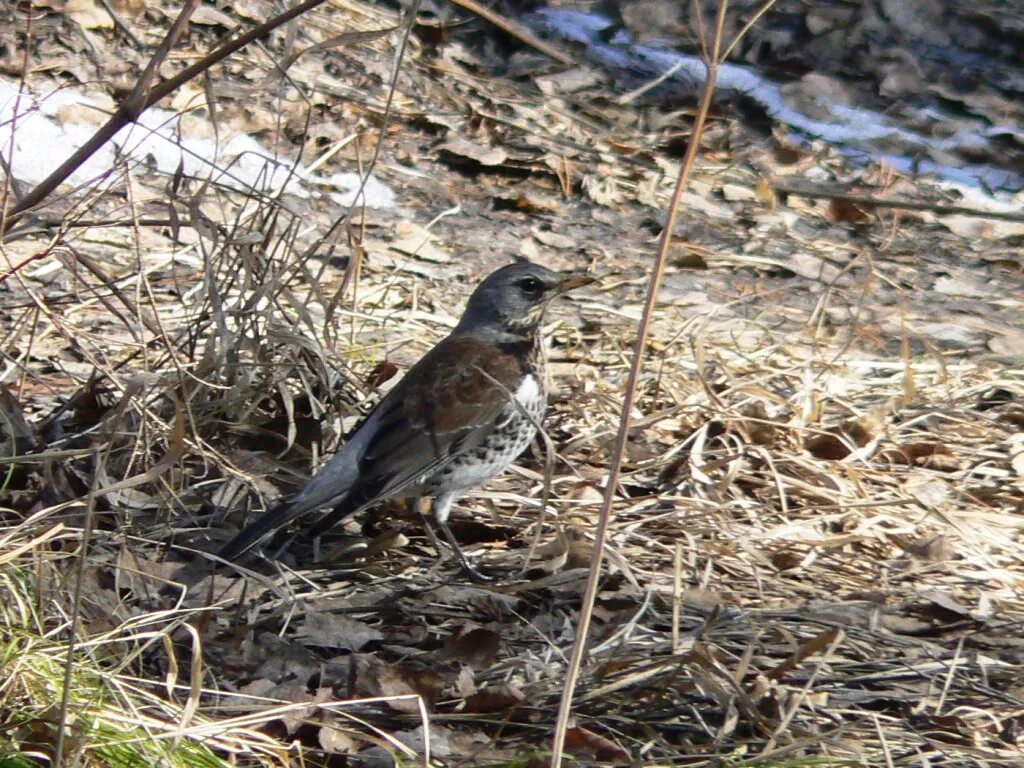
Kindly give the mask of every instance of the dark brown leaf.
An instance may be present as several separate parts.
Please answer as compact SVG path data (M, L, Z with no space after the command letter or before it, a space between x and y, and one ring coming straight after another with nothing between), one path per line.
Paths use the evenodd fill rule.
M432 710L440 694L443 682L439 675L428 669L417 668L405 663L389 664L371 656L361 655L356 659L356 689L362 695L386 697L404 697L415 695L421 696L428 709ZM416 701L408 698L396 698L387 702L389 707L399 712L414 713L420 711Z
M500 647L500 636L494 632L481 627L448 639L443 650L443 656L463 663L476 670L483 670L488 668L492 665Z
M591 758L600 762L623 763L630 762L629 754L619 745L610 739L582 727L578 726L567 730L565 745L567 750L574 754Z
M467 698L462 711L469 714L494 713L499 712L506 713L525 702L525 698L519 691L507 686L485 689Z
M867 220L869 216L864 210L855 204L847 200L839 199L833 199L830 203L828 211L828 216L832 221L839 222L859 222Z

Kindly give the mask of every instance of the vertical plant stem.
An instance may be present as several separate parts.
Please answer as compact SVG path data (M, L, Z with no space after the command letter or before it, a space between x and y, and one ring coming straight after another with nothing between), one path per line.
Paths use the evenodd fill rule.
M63 763L65 739L74 671L77 634L77 623L79 619L83 586L88 560L88 552L92 531L96 500L96 485L100 474L97 470L94 480L94 486L88 497L85 514L85 519L79 547L76 579L69 618L67 649L59 713L53 768L62 768ZM94 454L94 465L99 465L100 455L98 449Z
M728 0L721 0L711 50L705 61L708 70L698 106L691 135L668 210L667 220L661 235L642 315L634 344L630 370L622 405L619 425L596 531L589 572L572 654L566 673L555 729L550 767L560 768L576 684L578 680L602 568L605 543L623 457L630 430L630 419L642 366L646 340L664 273L672 235L675 229L679 206L697 154L713 95L717 77L721 39Z

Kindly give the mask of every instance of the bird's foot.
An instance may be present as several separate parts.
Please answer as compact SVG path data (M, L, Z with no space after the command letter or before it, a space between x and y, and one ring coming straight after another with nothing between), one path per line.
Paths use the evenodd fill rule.
M493 583L497 578L483 573L471 565L446 522L438 521L438 526L444 535L460 566L465 574L469 577L471 581L478 583Z
M462 570L469 579L475 583L485 584L488 583L493 583L497 580L496 577L484 573L472 565L460 550L455 550L456 556Z

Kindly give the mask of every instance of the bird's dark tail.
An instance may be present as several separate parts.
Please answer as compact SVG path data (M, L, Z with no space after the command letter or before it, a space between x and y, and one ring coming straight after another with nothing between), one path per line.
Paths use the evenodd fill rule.
M235 560L256 546L264 539L286 526L294 520L310 511L310 507L302 503L301 497L291 497L273 507L253 523L242 530L218 552L219 557L228 560ZM350 496L343 499L304 534L315 539L328 529L352 516L364 508L365 504L361 504Z
M365 503L357 502L351 494L343 500L313 525L309 531L309 535L314 538L320 536L331 528L355 514L365 507Z
M264 539L287 525L307 510L296 504L289 498L274 506L254 522L246 527L219 550L218 556L226 560L235 560L256 546Z

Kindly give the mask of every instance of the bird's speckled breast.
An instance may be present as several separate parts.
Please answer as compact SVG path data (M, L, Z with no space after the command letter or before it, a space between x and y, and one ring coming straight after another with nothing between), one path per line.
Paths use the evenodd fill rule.
M455 457L428 482L431 494L454 492L458 493L478 485L502 472L528 447L534 438L546 408L546 395L542 372L528 374L522 381L515 394L515 403L510 403L501 410L492 430L482 442Z

